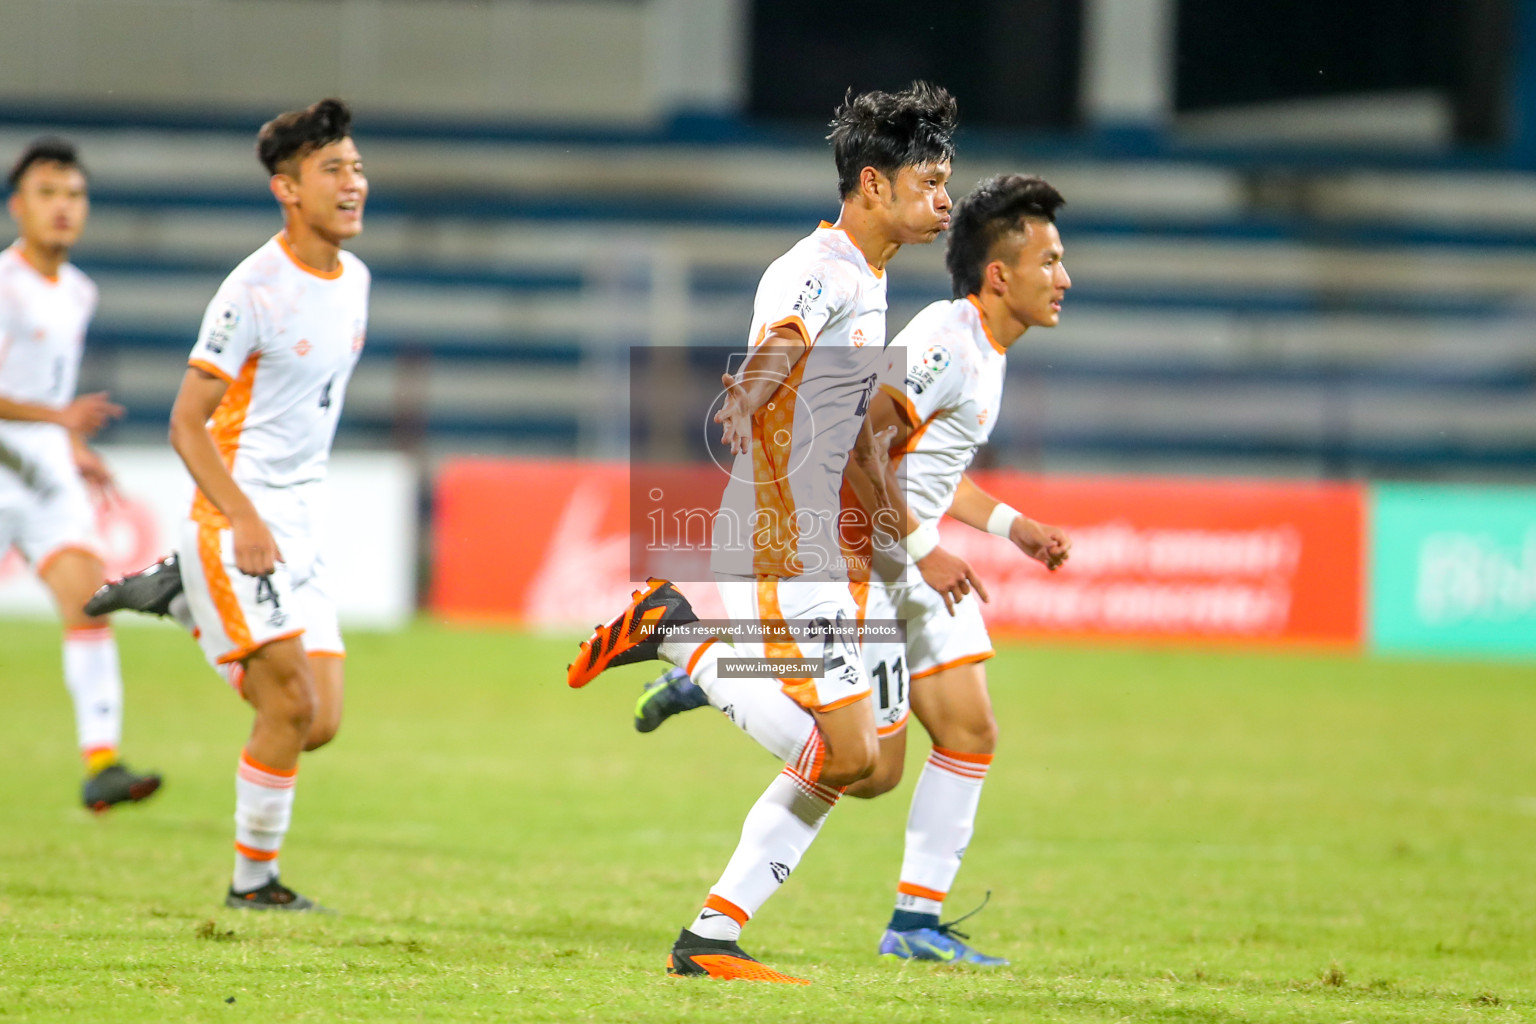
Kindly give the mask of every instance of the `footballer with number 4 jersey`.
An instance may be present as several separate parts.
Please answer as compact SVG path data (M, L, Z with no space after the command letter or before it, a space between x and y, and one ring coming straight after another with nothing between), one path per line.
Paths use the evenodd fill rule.
M1054 218L1063 201L1057 190L1038 178L1007 176L987 180L955 208L946 254L956 298L924 308L894 340L868 417L878 436L892 438L885 473L896 535L874 545L866 619L904 621L905 643L865 643L863 655L871 677L880 736L876 770L846 788L847 795L870 799L893 790L902 778L909 708L927 730L933 747L913 795L894 913L877 949L882 956L992 966L1008 962L972 949L939 915L972 834L980 795L993 755L996 733L982 663L993 654L978 602L953 589L956 580L970 578L970 567L938 545L937 522L944 514L1010 539L1023 553L1054 570L1067 559L1071 543L1061 530L1036 523L987 495L965 474L976 453L988 440L1000 413L1007 353L1028 328L1055 326L1069 282ZM636 724L648 732L671 715L706 703L687 675L669 675L654 682L641 706L661 708ZM874 489L863 460L849 460L848 493L870 503Z
M732 623L768 629L757 639L737 638L735 655L820 660L822 673L735 678L719 669L726 646L709 637L667 639L670 628L696 621L685 597L669 583L654 579L615 620L593 632L568 670L568 684L582 687L610 666L658 658L687 671L737 725L786 764L749 813L734 855L691 924L681 930L666 964L670 974L800 983L755 961L736 943L744 925L788 878L815 838L843 788L875 769L878 741L867 676L856 639L858 613L838 537L841 480L849 461L878 458L879 445L866 416L878 382L885 338L885 267L902 245L931 242L949 223L948 181L957 111L951 95L921 81L901 93L849 94L831 122L842 209L836 224L823 224L767 269L758 288L746 357L722 376L721 405L714 418L734 459L712 532L712 562L722 602ZM816 636L789 634L785 624L816 625Z
M170 440L197 485L196 495L173 557L102 589L91 602L106 611L124 608L173 616L194 632L207 658L254 708L255 721L236 768L235 869L225 902L233 908L304 911L317 906L279 881L278 855L290 822L300 753L322 747L337 733L342 712L344 648L338 627L333 588L321 543L326 515L326 468L347 384L364 345L371 275L362 262L341 246L360 232L368 187L344 102L328 99L269 121L258 134L257 151L284 216L284 228L243 261L226 279L207 309L172 412Z

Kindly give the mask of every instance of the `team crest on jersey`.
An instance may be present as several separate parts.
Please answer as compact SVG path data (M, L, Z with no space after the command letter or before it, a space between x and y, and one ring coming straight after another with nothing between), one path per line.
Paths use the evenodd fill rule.
M813 274L807 278L792 308L792 312L803 318L823 293L823 285L819 277Z
M213 353L222 353L239 323L241 316L239 309L233 302L225 302L215 315L214 322L205 339L205 346Z

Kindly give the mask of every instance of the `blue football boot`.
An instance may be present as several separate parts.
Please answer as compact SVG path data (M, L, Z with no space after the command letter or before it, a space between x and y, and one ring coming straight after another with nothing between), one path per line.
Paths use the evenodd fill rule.
M948 923L939 923L936 915L919 914L898 909L882 937L878 951L881 958L917 960L988 967L1008 966L1009 960L984 954L961 941L969 938L968 934L959 931L955 926L979 912L991 900L989 890L981 905L962 917Z
M653 731L669 718L677 714L709 705L708 698L697 684L693 683L684 669L674 667L645 686L635 707L633 724L638 732L645 733Z
M1008 959L986 955L974 949L961 940L961 933L956 932L949 926L941 925L935 928L923 928L906 931L885 930L879 945L879 955L886 958L918 960L991 967L1009 965Z

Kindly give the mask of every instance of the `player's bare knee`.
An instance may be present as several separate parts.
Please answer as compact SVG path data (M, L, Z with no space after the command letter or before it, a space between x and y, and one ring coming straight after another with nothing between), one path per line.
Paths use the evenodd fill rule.
M970 720L964 720L949 722L933 731L934 746L961 753L976 754L994 754L998 736L998 730L995 718L989 712Z
M971 725L968 737L968 745L961 752L980 754L992 754L995 750L998 738L998 728L995 718L989 713L982 719Z
M258 707L258 714L302 737L309 737L317 711L317 702L307 671L301 666L274 665L263 691L263 696Z
M312 751L324 746L333 740L339 731L339 721L327 721L317 716L311 723L303 749L307 752Z
M890 792L898 787L903 777L903 766L900 761L877 765L874 771L867 777L846 787L845 795L860 799L873 799Z
M878 746L873 742L852 741L828 750L819 781L825 785L836 787L846 787L867 779L874 773L878 765Z

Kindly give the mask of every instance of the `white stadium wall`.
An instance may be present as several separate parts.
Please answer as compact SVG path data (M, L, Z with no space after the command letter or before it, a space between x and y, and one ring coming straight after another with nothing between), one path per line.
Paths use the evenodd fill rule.
M415 610L418 475L412 461L401 454L381 452L341 452L333 456L330 474L330 515L324 547L343 626L394 628L406 624ZM169 447L105 447L100 450L116 474L123 501L99 512L98 523L110 575L140 568L167 553L190 506L193 484ZM53 616L53 609L46 592L13 549L0 556L0 617ZM118 621L135 620L132 614L121 614Z
M641 125L683 110L728 113L739 109L744 93L746 2L742 0L491 0L482 3L407 0L5 0L0 3L0 103L84 104L90 106L242 110L291 107L327 95L342 95L370 114Z

